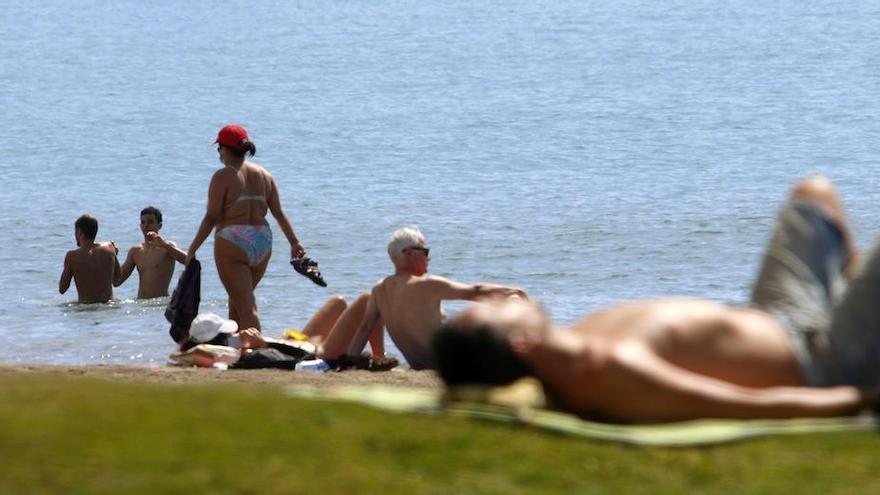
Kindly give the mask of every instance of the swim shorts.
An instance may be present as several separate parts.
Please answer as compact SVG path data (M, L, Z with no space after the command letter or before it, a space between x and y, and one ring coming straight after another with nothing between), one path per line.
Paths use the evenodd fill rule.
M842 233L816 203L796 200L789 203L782 209L752 292L751 304L775 317L787 331L795 356L799 361L806 386L828 386L841 382L839 363L831 344L832 317L835 307L842 298L847 285L843 270L847 255Z

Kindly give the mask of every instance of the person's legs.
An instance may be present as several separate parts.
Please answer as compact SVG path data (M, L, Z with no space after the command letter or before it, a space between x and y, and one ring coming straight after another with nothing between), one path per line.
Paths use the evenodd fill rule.
M828 341L831 352L840 370L840 383L865 386L880 384L880 303L880 248L880 244L876 244L856 277L851 281L847 290L840 302L834 309Z
M218 237L215 241L215 261L220 279L229 296L230 316L234 315L238 318L236 321L241 329L252 328L261 329L253 291L254 284L253 279L254 273L244 252L231 242Z
M851 237L837 192L827 179L815 177L800 182L792 189L790 198L781 211L752 292L752 304L776 317L788 331L792 349L800 363L806 385L819 386L833 383L837 374L827 343L833 306L843 293L847 280L843 270L855 257L851 244Z
M268 266L271 255L271 250L261 262L252 268L252 272L253 288L255 289L263 277L265 273Z
M369 297L369 293L361 293L341 315L333 326L321 348L320 354L323 358L334 359L339 357L345 354L353 337L365 314Z
M345 300L342 296L336 295L329 298L315 313L309 320L303 328L302 333L309 337L312 342L319 344L326 340L333 327L348 306Z
M853 235L838 191L831 181L821 176L815 176L803 180L794 186L791 192L791 201L804 200L812 202L820 206L831 221L840 231L844 241L847 259L844 269L845 274L851 279L855 276L858 265L858 252L856 248Z
M233 302L231 297L229 297L228 300L228 319L238 322L239 320L238 314L236 310L235 309L235 305Z

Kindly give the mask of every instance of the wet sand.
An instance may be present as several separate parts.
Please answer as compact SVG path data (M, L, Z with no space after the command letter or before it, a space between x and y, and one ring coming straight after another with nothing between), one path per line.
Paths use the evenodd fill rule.
M283 386L298 384L318 386L358 385L377 384L427 388L440 388L440 382L433 371L415 371L407 369L397 369L385 372L373 372L357 370L319 373L306 371L272 370L220 370L201 368L172 367L168 366L151 368L102 365L86 366L17 365L0 364L0 377L24 379L34 374L92 378L122 381L171 384L232 383L250 383Z

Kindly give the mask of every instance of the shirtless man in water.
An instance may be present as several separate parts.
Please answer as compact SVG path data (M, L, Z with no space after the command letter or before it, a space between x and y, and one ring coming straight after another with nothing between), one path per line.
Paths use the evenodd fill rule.
M172 278L176 262L184 263L187 253L178 248L176 244L172 241L162 239L159 235L159 231L162 227L162 214L160 210L149 205L140 212L140 228L144 238L144 242L133 246L129 251L119 274L114 280L114 286L118 287L128 279L136 267L139 275L138 298L142 299L168 296L168 289Z
M824 178L810 178L795 185L789 202L782 210L754 289L750 307L731 307L708 301L679 299L625 303L600 310L566 330L551 323L537 306L528 302L497 302L469 307L437 332L434 343L440 375L450 385L467 383L504 384L526 375L537 377L550 400L562 410L619 422L658 422L704 418L770 418L850 415L877 404L880 372L880 251L876 251L856 277L857 257L836 189Z
M385 278L375 285L369 295L362 295L339 317L322 346L321 356L331 359L344 355L357 357L369 339L374 353L374 359L381 363L383 350L376 356L377 349L381 349L383 327L387 329L392 340L413 369L434 369L434 361L430 346L433 330L442 323L445 315L440 303L444 300L474 300L486 297L507 297L511 296L528 297L521 289L499 285L481 284L466 284L427 274L430 249L422 233L415 227L407 227L396 230L392 235L387 250L395 268L394 274ZM306 333L311 333L307 324Z
M64 266L59 282L59 293L64 294L69 288L71 280L75 281L79 303L104 303L113 298L112 283L119 272L120 268L117 257L118 250L114 243L96 243L95 239L98 229L98 221L90 215L83 215L76 220L74 233L78 248L67 252L64 261Z

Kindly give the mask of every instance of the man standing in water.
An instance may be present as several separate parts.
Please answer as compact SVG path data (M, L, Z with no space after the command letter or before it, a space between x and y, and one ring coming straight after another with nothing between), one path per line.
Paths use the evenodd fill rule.
M129 251L118 276L114 280L114 286L118 287L127 280L136 267L138 271L139 281L138 298L143 299L167 296L169 285L173 275L175 265L175 261L184 263L187 254L172 241L162 239L158 233L162 226L162 214L160 210L152 206L148 206L141 211L140 218L140 228L144 238L144 242L133 246Z
M98 221L93 217L86 214L78 218L75 223L75 237L78 248L67 252L64 261L64 266L59 283L59 291L62 295L68 290L71 280L75 281L79 303L101 303L109 301L112 297L113 280L118 276L120 269L117 257L118 250L113 242L96 244L95 240L98 229Z
M474 300L486 297L507 297L516 296L527 298L526 292L518 288L487 284L466 284L427 274L430 248L418 227L403 227L392 234L387 250L396 271L372 287L363 318L351 337L341 334L349 331L334 329L331 337L334 341L348 343L348 349L330 349L330 339L324 344L322 355L326 358L333 359L344 353L349 356L358 356L370 337L376 338L375 331L381 336L381 327L385 325L392 340L413 369L430 369L435 367L430 345L434 329L441 324L445 316L441 304L442 300ZM381 363L383 356L376 356L374 360Z

